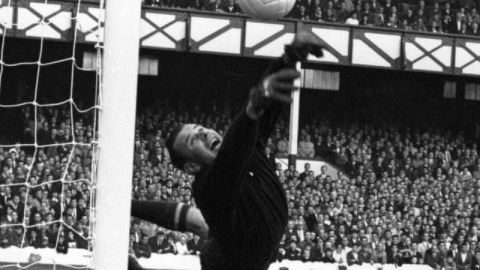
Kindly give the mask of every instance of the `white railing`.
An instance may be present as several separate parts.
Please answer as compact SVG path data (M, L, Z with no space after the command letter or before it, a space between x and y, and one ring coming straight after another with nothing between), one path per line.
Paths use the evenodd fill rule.
M17 247L12 247L5 249L0 249L0 261L2 264L15 263L28 264L31 253L40 255L40 260L33 264L60 265L74 265L76 269L82 269L89 261L90 254L87 250L81 249L69 249L68 254L59 254L53 249L35 249L31 247L21 249ZM142 258L138 259L139 264L146 269L165 270L200 270L200 264L198 256L187 255L185 256L169 254L152 254L150 258ZM281 267L286 267L290 270L339 270L339 264L321 263L317 262L305 263L298 261L291 261L285 260L271 264L269 270L277 270ZM347 270L433 270L429 265L421 265L405 264L399 267L392 264L387 264L383 265L377 264L364 264L360 266L358 265L349 266Z

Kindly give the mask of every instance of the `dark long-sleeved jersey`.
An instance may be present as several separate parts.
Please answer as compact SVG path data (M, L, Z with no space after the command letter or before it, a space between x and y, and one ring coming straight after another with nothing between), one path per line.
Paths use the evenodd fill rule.
M284 105L273 102L263 110L263 115L257 120L251 120L244 110L236 117L224 138L213 165L198 175L193 185L193 195L210 229L209 238L206 244L217 253L218 257L206 263L213 269L266 269L276 256L279 242L283 234L288 218L288 213L285 193L272 165L265 153L266 142ZM280 59L271 66L270 73L278 70L286 65ZM202 267L210 269L202 260Z

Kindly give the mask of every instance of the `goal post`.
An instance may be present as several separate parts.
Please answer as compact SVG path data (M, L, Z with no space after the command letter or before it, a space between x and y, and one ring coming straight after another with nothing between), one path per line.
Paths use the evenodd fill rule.
M141 0L128 0L126 1L106 1L105 20L104 45L102 84L100 88L99 141L96 199L96 206L93 256L95 269L127 269L129 238L130 216L134 142L139 51L139 43L141 8Z
M298 128L299 124L300 102L300 90L302 86L302 81L304 78L304 70L303 70L300 62L296 62L296 70L300 72L301 74L300 78L295 79L294 84L298 89L291 93L291 97L292 101L290 105L289 138L289 150L288 165L294 165L295 167L296 162L296 158L298 150L298 135L299 131Z

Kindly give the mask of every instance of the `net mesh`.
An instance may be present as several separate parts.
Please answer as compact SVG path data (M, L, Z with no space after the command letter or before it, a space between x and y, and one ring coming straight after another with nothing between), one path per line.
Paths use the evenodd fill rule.
M66 2L50 1L25 1L0 0L0 135L0 269L38 269L42 265L52 265L53 269L93 269L92 249L95 218L95 180L97 160L97 116L99 108L99 93L101 89L101 66L103 17L104 1L99 1L94 6L90 3L87 11L81 1L68 2L69 9L60 8ZM52 33L64 33L67 28L72 38L68 43L52 41ZM78 57L86 50L92 51L95 56L92 63L87 64ZM37 38L21 40L13 37L22 31ZM78 43L79 35L94 42L86 45Z

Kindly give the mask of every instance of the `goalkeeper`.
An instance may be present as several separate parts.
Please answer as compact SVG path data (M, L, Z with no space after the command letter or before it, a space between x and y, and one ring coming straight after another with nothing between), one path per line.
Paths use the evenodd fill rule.
M267 269L271 262L275 260L279 243L284 232L288 217L286 196L273 167L265 154L266 142L281 112L291 100L291 92L297 89L292 82L301 75L295 68L297 61L304 61L310 52L319 58L322 54L322 50L316 38L311 33L303 32L297 35L292 43L286 46L284 55L275 61L258 84L251 89L247 105L235 118L223 139L216 131L194 124L182 125L172 132L166 143L174 166L196 176L193 185L193 195L209 229L207 240L200 254L202 270L238 269L261 270Z

